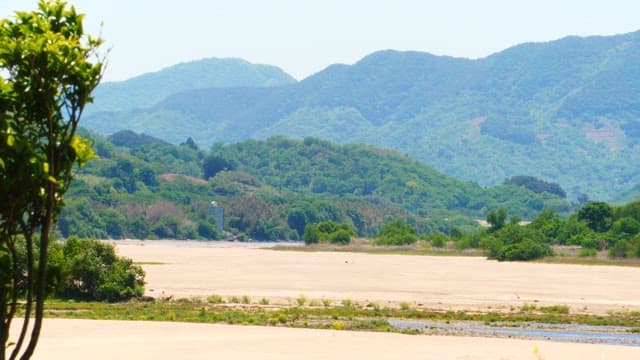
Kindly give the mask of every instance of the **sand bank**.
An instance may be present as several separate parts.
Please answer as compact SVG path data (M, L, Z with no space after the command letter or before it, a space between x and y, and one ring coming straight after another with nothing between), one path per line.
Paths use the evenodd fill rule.
M489 261L479 257L445 257L365 254L359 253L277 251L267 249L226 247L180 246L146 241L143 246L139 243L118 243L118 252L140 262L152 262L143 266L147 273L147 294L154 296L171 296L180 297L215 294L260 297L294 299L302 295L308 298L350 299L356 301L395 302L408 302L429 307L452 309L496 309L520 306L525 303L545 305L565 304L571 306L573 311L601 313L611 310L640 310L640 288L636 285L640 276L640 268L632 267L568 265Z
M640 348L619 346L554 343L555 342L460 337L420 336L380 333L319 330L178 323L77 320L49 319L45 322L43 336L34 359L93 359L266 359L282 360L317 359L421 359L488 359L578 359L582 360L629 359L640 359ZM540 357L533 354L536 349Z

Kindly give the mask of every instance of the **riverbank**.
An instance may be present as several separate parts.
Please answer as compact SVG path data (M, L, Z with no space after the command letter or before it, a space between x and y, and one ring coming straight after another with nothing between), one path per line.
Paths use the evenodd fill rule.
M215 247L208 243L169 246L165 243L146 241L135 243L116 243L119 254L140 262L147 273L147 295L155 297L171 297L175 298L216 294L227 296L246 296L256 299L267 297L273 303L289 304L301 296L311 299L328 299L338 304L345 299L358 302L376 302L382 307L408 303L413 307L457 311L509 311L526 303L541 306L566 305L572 313L603 314L620 311L640 311L640 289L637 285L640 267L594 266L492 261L479 257L408 256L381 254L321 252L279 251L249 247Z
M640 348L621 346L559 343L540 341L448 336L417 336L382 333L342 331L206 324L150 322L46 319L43 334L34 359L60 360L91 359L208 359L215 358L230 359L297 360L302 358L311 360L330 359L403 359L407 360L440 359L444 360L463 359L485 360L506 359L514 360L549 359L573 359L590 360L637 359L640 355Z

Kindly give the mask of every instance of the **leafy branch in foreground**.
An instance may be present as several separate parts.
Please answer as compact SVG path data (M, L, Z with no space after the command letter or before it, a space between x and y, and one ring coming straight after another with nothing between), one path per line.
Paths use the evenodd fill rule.
M17 12L13 19L0 20L0 133L0 256L0 359L30 358L34 353L41 330L47 286L48 251L52 227L62 207L62 199L70 184L74 164L84 165L94 154L87 141L75 135L84 106L91 101L90 94L100 81L102 70L101 60L96 52L103 40L84 35L82 23L83 17L63 1L41 1L34 12ZM24 320L11 353L7 355L8 337L13 318L19 307L19 289L24 281ZM25 257L23 261L18 257L17 241L22 238L25 242ZM89 60L95 56L96 62Z

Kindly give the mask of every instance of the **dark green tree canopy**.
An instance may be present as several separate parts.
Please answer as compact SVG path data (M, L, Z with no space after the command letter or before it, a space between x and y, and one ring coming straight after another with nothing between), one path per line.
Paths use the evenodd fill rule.
M612 226L613 212L611 206L604 202L589 202L578 211L578 219L586 223L588 227L597 232L605 232Z

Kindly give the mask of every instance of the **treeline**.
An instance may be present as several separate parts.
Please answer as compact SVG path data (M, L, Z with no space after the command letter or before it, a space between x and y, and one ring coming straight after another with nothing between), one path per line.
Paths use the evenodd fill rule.
M612 206L603 202L589 202L564 220L556 211L549 209L544 210L530 223L523 225L519 216L508 216L507 209L501 208L489 212L486 219L490 227L471 234L466 233L457 228L452 228L449 233L423 234L422 238L428 241L435 247L441 247L448 243L460 250L471 248L480 248L485 250L489 258L501 260L528 260L553 255L552 245L577 246L581 248L579 256L596 256L598 251L606 250L611 258L640 257L640 200L621 206ZM384 227L376 239L376 244L397 245L412 243L418 240L417 231L408 224L391 223Z
M252 140L230 145L215 144L209 152L202 151L190 138L178 147L151 137L122 131L107 138L87 133L83 135L92 138L99 157L83 168L74 181L66 197L66 205L59 219L58 229L63 237L76 236L97 238L194 239L213 240L226 236L217 232L215 221L207 216L206 208L213 199L225 208L225 230L239 237L260 240L302 240L306 225L326 221L345 223L352 227L358 236L374 236L386 222L401 220L416 228L420 233L449 232L454 226L472 233L478 226L472 218L483 217L489 209L503 207L522 217L531 218L543 208L552 208L564 214L572 207L565 199L548 192L537 193L519 186L507 185L486 189L472 183L459 181L441 174L428 167L395 152L364 145L337 145L312 138L299 141L277 137L262 141Z

